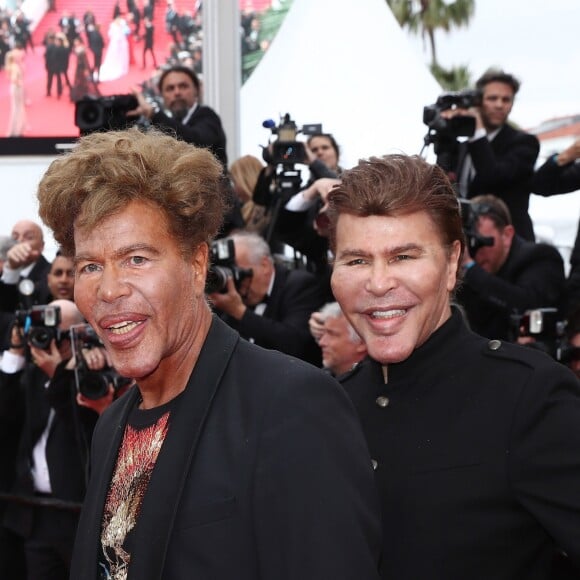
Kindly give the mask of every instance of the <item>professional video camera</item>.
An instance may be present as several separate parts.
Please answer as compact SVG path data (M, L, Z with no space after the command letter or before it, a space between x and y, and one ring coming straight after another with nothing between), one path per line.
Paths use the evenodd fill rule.
M521 314L513 314L511 318L511 332L515 341L520 337L531 337L535 340L527 345L549 354L556 361L567 364L574 360L580 359L580 348L571 345L566 334L566 321L561 319L556 308L538 308L529 310Z
M476 253L481 247L488 246L493 246L494 242L493 237L482 236L477 230L477 220L480 214L480 204L473 203L469 200L458 198L462 218L463 228L466 238L467 249L471 258L475 258Z
M210 266L206 279L205 292L209 294L214 292L225 293L227 290L227 281L230 276L233 279L235 287L239 292L243 280L252 277L253 273L252 269L242 269L237 266L235 260L235 247L233 239L223 238L213 241L210 248Z
M272 119L263 122L263 127L268 128L276 138L263 148L263 158L267 163L276 167L276 172L273 179L273 186L268 199L255 197L254 201L260 205L264 205L270 209L271 216L268 228L264 235L265 239L270 242L276 228L279 211L291 197L300 191L302 184L301 170L295 164L309 164L305 144L297 139L297 134L312 135L322 134L322 124L312 124L304 125L300 129L291 118L290 114L286 113L281 119L278 126Z
M22 329L24 337L27 343L39 349L48 350L53 339L58 342L61 338L61 332L58 327L61 321L61 311L59 306L42 305L40 306L34 306L27 310L17 310L15 313L16 325Z
M276 126L273 120L264 121L263 126L271 130L273 135L277 135L277 139L271 142L270 141L271 153L268 147L264 148L263 153L264 160L268 163L275 165L292 166L297 163L308 163L305 146L303 142L297 141L297 136L300 132L305 135L313 135L322 133L322 124L313 124L303 125L300 130L287 112L281 119L279 125Z
M105 396L109 390L109 385L112 385L114 390L117 391L132 382L131 378L122 377L113 367L106 365L102 370L93 370L89 368L83 355L83 350L104 346L100 340L92 327L88 324L78 324L70 327L70 333L73 356L75 357L75 382L77 391L88 399L96 400Z
M481 92L474 90L466 90L458 92L449 92L441 94L435 103L424 107L423 114L423 123L429 128L424 140L425 146L434 145L434 151L437 156L437 163L447 172L453 171L456 165L458 144L457 137L471 137L475 131L475 118L471 116L458 116L448 119L441 116L442 112L451 109L466 109L481 105Z
M128 128L136 123L136 119L131 119L126 116L127 112L138 107L138 102L136 97L131 94L121 94L108 96L94 97L88 96L76 102L75 109L75 124L79 129L82 135L102 130L120 130Z

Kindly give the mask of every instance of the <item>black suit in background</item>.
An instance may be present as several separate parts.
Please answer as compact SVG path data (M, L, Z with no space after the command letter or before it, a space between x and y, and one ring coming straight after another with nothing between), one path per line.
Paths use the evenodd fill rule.
M575 162L560 166L556 162L551 156L534 173L530 182L530 188L533 193L546 197L560 194L569 193L580 189L580 161Z
M62 95L63 85L58 62L58 49L54 41L55 40L49 40L46 46L44 58L45 60L45 67L47 74L46 95L51 96L54 75L56 75L57 93L58 98Z
M302 362L248 343L215 316L185 391L171 411L168 429L143 500L134 535L128 579L149 580L188 580L195 579L230 580L371 580L378 578L379 512L368 451L353 407L339 384L319 370ZM91 479L78 528L71 579L96 580L103 507L128 416L138 402L139 392L135 388L101 414L93 438Z
M209 148L212 152L220 161L225 169L227 169L226 136L222 126L221 120L215 111L209 107L199 104L185 125L181 121L168 116L161 110L154 114L151 119L152 124L161 128L165 127L173 130L179 139L194 145Z
M22 418L25 413L25 403L22 385L18 384L15 388L0 388L0 494L10 494L13 488L16 472L17 453L23 426ZM3 521L8 501L1 499L0 504L0 579L22 580L26 578L25 571L24 552L22 538L6 527ZM0 387L2 386L0 378Z
M531 241L535 239L532 222L528 212L530 191L529 182L539 150L539 141L535 136L515 129L505 124L491 142L486 138L481 138L471 142L461 143L459 151L459 161L457 175L461 176L466 154L469 153L476 174L468 184L467 198L470 199L478 195L492 194L501 199L506 203L510 211L513 225L520 236Z
M455 310L452 317L405 361L387 366L388 384L384 382L381 365L369 359L341 380L359 413L372 458L377 462L375 474L382 506L383 530L382 578L386 580L549 580L554 552L560 548L580 567L580 386L572 372L543 353L522 346L484 339L466 329L460 313Z
M15 479L10 493L20 499L7 503L4 518L4 526L25 540L28 562L32 563L39 579L46 580L67 577L81 504L84 498L87 476L88 452L93 429L98 417L95 411L76 405L73 371L64 370L65 361L58 368L49 386L45 387L48 377L38 368L29 363L22 372L11 374L0 373L0 389L2 393L19 393L19 400L11 407L2 408L0 415L3 420L15 420L13 414L18 413L16 420L22 425L21 436L18 446ZM31 471L32 451L47 425L51 408L55 411L46 445L46 457L52 491L50 497L42 499L47 502L64 502L58 506L38 506L38 496L35 492ZM31 551L28 545L39 544L58 554L60 571L52 575L49 570L55 571L53 557L47 559L53 563L46 565L44 549Z
M321 353L309 330L308 322L310 315L324 304L326 299L323 289L313 274L303 270L291 270L276 264L274 284L263 315L258 315L249 307L239 322L228 315L221 317L227 324L238 331L243 338L252 338L256 344L265 348L278 350L320 366L321 362Z
M514 329L510 327L510 315L514 313L523 314L525 310L546 307L557 307L563 312L565 308L566 292L566 283L563 260L557 249L551 245L526 241L516 235L513 239L509 254L505 262L496 274L488 273L475 263L465 274L463 284L457 294L457 300L463 306L472 330L490 339L515 339Z
M41 255L26 278L34 282L35 287L34 292L28 301L29 305L20 305L21 299L18 288L18 284L7 284L0 281L0 310L6 312L13 312L22 306L28 308L32 305L39 305L46 304L50 299L50 293L48 287L47 276L50 270L51 264Z
M569 193L580 189L580 160L562 166L558 165L553 158L549 158L534 174L531 181L531 190L535 193L546 197L554 195ZM572 313L580 308L580 219L569 262L571 266L567 281L568 295L568 313Z

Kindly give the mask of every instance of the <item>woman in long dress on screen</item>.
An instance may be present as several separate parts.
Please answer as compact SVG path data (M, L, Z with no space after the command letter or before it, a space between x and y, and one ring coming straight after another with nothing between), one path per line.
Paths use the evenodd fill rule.
M121 77L127 74L129 70L129 50L128 35L130 31L129 27L122 15L118 15L110 24L108 33L109 41L103 63L100 70L99 81L110 81Z
M11 100L9 125L8 130L8 137L17 137L22 136L25 130L26 122L26 117L24 87L24 64L25 52L21 43L17 41L13 49L8 52L5 57L5 69L8 80L10 84L10 94Z

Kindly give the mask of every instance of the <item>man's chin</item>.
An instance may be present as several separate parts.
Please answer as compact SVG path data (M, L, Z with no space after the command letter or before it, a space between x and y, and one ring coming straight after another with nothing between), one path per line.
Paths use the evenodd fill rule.
M407 359L414 351L415 345L403 342L399 339L394 338L394 340L382 340L378 343L372 344L367 343L368 354L373 359L381 364L393 364L401 362Z
M173 118L180 120L184 119L186 115L188 110L185 106L180 104L180 105L170 108Z

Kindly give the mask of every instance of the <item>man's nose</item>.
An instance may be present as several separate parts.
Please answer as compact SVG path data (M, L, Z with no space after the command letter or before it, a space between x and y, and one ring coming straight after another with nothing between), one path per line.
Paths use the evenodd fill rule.
M130 292L129 286L124 279L121 272L117 268L111 267L105 267L101 275L98 286L98 298L106 302L113 302L122 297L127 296Z
M388 264L376 263L371 267L366 284L366 290L374 295L381 296L385 294L397 286L397 282L392 269Z

